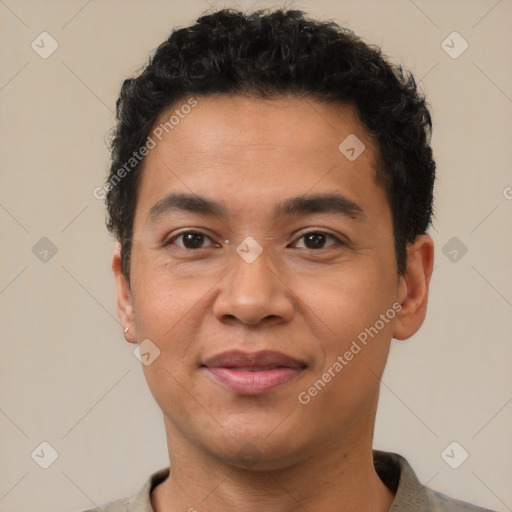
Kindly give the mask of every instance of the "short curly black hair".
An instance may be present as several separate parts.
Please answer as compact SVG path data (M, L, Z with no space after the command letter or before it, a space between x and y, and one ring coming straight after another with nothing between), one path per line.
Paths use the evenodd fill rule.
M431 117L424 96L419 93L413 75L390 63L378 47L366 43L352 32L332 21L325 22L308 18L303 11L289 9L259 10L249 14L231 8L201 16L192 26L173 30L168 39L159 46L139 76L124 80L116 106L116 125L111 143L112 158L109 177L103 189L107 207L107 227L120 243L123 273L129 278L131 242L138 187L143 159L139 154L160 115L173 104L189 95L206 96L215 94L238 95L266 98L287 95L355 106L362 123L376 142L379 159L375 177L386 190L393 217L397 267L399 275L403 274L407 261L407 244L428 230L432 218L435 165L430 144L432 126ZM126 163L130 161L134 164L127 172Z

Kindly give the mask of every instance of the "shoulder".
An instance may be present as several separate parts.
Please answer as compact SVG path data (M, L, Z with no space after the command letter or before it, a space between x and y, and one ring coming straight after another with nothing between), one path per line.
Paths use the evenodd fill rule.
M442 512L493 512L492 510L474 505L448 496L429 488L425 488L425 497L428 502L430 510Z
M395 494L395 498L389 512L493 512L493 511L450 497L423 485L418 479L413 469L407 460L399 454L374 450L373 455L375 468L380 478Z
M155 487L165 480L169 475L169 466L152 474L132 497L118 499L94 508L83 511L84 512L154 512L151 503L151 493Z
M86 510L82 512L128 512L129 498L122 498L116 500L92 509Z

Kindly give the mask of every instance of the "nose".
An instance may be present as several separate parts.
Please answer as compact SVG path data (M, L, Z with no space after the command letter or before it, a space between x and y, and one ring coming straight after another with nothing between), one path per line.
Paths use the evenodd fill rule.
M216 297L213 307L214 314L219 321L235 323L240 322L247 325L257 325L263 322L276 323L290 321L293 315L294 309L292 292L273 266L264 250L253 262L247 262L237 254L233 255L233 266L226 276L220 283L221 288Z

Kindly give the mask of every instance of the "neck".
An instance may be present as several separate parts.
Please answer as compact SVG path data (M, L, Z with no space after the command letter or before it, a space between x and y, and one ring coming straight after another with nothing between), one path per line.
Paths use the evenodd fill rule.
M234 466L206 453L190 443L166 419L166 428L171 462L169 478L154 489L151 498L155 512L201 511L206 510L213 512L259 512L263 509L269 512L284 512L318 510L337 512L388 512L395 495L379 479L373 464L372 452L373 422L367 423L367 431L361 431L361 424L357 425L352 434L340 436L344 439L336 443L327 443L322 447L317 445L312 453L298 461L267 470L249 470Z

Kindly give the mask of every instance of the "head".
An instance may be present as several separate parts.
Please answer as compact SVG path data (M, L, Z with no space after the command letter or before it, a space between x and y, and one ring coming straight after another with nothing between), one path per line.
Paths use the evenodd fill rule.
M358 431L371 438L380 376L384 369L391 338L405 339L418 330L425 316L433 249L432 239L426 234L431 219L435 165L429 143L431 120L424 98L418 93L414 79L389 63L378 48L368 45L350 31L330 22L313 21L297 10L247 13L224 10L199 18L193 26L173 31L137 77L125 80L117 104L117 124L112 146L112 164L107 186L108 227L119 242L113 260L120 318L130 329L126 336L133 344L149 338L160 356L144 369L150 388L165 415L168 433L204 451L243 465L243 446L256 446L263 467L275 467L309 456L343 430L348 440ZM299 362L292 379L264 393L244 393L225 386L209 365L219 353L231 350L250 352L276 350ZM319 426L318 414L327 417Z

